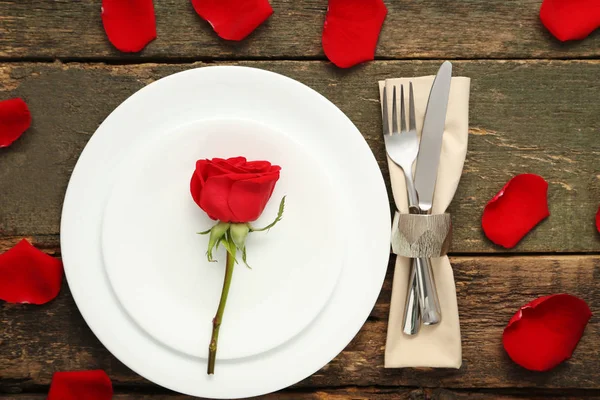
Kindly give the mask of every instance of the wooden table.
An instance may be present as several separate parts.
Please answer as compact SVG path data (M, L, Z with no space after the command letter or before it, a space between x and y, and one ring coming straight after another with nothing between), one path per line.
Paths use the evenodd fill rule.
M541 0L412 0L386 0L389 11L377 51L377 60L347 71L338 69L325 60L320 41L327 0L272 0L275 15L242 43L224 43L195 13L187 0L155 0L159 38L137 55L120 54L107 41L100 19L100 0L0 0L0 100L18 96L26 99L33 115L33 126L11 148L0 150L0 252L8 249L24 236L48 253L60 257L59 226L63 195L77 158L96 128L118 104L148 83L175 72L207 65L246 65L279 72L309 85L339 106L362 131L387 178L380 124L377 79L434 74L442 59L453 59L455 74L472 77L469 149L462 180L450 211L454 214L455 234L451 257L456 277L463 341L463 367L459 370L383 369L383 359L392 277L391 268L376 306L360 333L342 353L320 371L292 387L263 399L432 399L600 398L600 290L595 280L600 278L600 239L593 222L600 198L600 31L579 43L561 44L547 33L537 18ZM185 399L143 379L116 360L92 334L77 309L65 282L59 297L45 306L0 304L0 399L43 400L54 371L101 368L107 371L113 381L118 400L178 400ZM585 298L595 314L571 360L547 373L529 372L512 363L500 345L503 328L516 309L539 295L566 292ZM482 234L479 221L484 204L514 175L527 172L537 173L548 179L551 215L510 252L493 245Z

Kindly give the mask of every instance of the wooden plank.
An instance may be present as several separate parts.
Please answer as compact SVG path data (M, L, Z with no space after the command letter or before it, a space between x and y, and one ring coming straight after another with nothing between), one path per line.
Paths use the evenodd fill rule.
M169 0L155 1L158 38L139 55L121 54L110 45L103 30L100 13L100 2L95 0L29 0L5 0L0 3L0 58L61 58L65 59L102 58L129 60L179 58L190 60L245 58L324 58L321 43L321 34L327 6L327 0L273 0L274 15L243 42L227 42L217 37L208 24L196 15L189 1ZM441 2L434 0L385 0L389 12L381 36L377 52L378 57L400 59L425 58L586 58L600 55L600 33L596 32L583 41L563 45L549 34L539 20L540 0L516 0L491 2L484 0L460 0Z
M600 252L600 241L593 222L600 197L600 172L598 168L600 114L597 109L600 98L599 61L455 61L455 74L472 77L469 151L462 180L450 210L453 214L454 230L453 252L464 253L505 251L486 240L480 229L480 217L485 203L515 174L530 172L544 176L550 183L549 200L552 216L543 222L512 251L519 252ZM45 247L57 246L61 206L70 173L81 151L99 124L119 103L149 82L169 74L205 64L181 65L120 65L38 64L0 64L0 99L21 95L29 103L34 119L32 128L14 145L1 151L0 186L0 232L4 249L23 236L32 236L42 241ZM284 73L314 88L338 105L360 129L376 156L387 180L387 168L380 123L376 80L389 77L412 76L435 73L440 63L433 61L379 61L350 72L340 71L321 61L238 62L236 63Z
M594 283L600 275L600 256L573 256L539 257L510 256L506 257L452 257L455 272L463 341L463 365L460 370L438 369L383 369L383 359L392 277L389 273L378 302L365 326L349 346L328 365L296 386L296 390L352 386L399 386L437 388L519 388L600 390L600 361L598 343L600 331L600 288ZM59 298L44 306L3 304L0 311L0 392L37 389L42 385L48 385L54 371L102 368L107 371L117 387L140 388L151 385L115 359L99 342L87 327L76 307L65 284ZM502 349L501 334L507 322L520 306L541 295L562 292L572 293L586 300L594 314L572 358L550 372L538 373L527 371L513 363Z
M284 391L264 396L255 397L256 400L385 400L459 400L463 399L474 400L513 400L526 398L532 400L547 400L549 395L555 400L563 400L600 399L598 395L588 395L573 391L558 393L551 391L541 394L529 391L512 394L486 393L455 391L443 389L406 389L398 388L388 389L366 388L335 389L296 392L292 391ZM199 399L188 396L172 394L115 393L112 400L184 400ZM15 394L13 395L0 395L0 400L46 400L46 394Z

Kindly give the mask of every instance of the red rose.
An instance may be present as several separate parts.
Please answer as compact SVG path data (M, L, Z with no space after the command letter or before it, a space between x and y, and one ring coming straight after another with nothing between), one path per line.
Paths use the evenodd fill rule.
M280 167L267 161L247 161L245 157L235 157L227 159L215 158L211 160L198 160L190 185L191 194L194 200L212 219L224 222L244 223L254 221L259 218L272 194L276 183L280 176Z

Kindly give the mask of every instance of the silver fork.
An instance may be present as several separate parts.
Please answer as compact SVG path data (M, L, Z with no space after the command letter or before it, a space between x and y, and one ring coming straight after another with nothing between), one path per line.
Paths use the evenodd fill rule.
M409 211L414 212L419 212L417 193L414 184L413 173L412 169L419 151L419 140L416 129L414 99L412 83L410 83L409 92L409 126L406 130L406 121L403 85L400 85L401 118L399 131L398 126L397 101L396 91L396 87L393 88L392 107L392 130L389 129L389 118L387 98L387 91L385 87L383 93L383 122L384 140L387 154L404 172L408 195Z
M408 129L406 129L406 121L403 84L400 88L400 108L401 112L400 131L398 126L396 87L394 86L392 98L392 129L389 128L389 120L390 116L388 110L387 91L385 86L383 92L383 126L384 140L387 154L393 162L400 166L404 173L407 189L409 208L410 213L419 213L418 198L414 183L412 168L419 151L419 141L416 128L416 123L413 88L412 83L409 83L409 114ZM404 333L411 335L418 333L421 323L420 307L418 305L420 292L419 288L424 286L420 283L408 289L406 301L407 305L406 309L412 312L404 314L403 329ZM417 274L417 268L411 266L410 271L416 277L411 277L410 282L421 279L423 275Z

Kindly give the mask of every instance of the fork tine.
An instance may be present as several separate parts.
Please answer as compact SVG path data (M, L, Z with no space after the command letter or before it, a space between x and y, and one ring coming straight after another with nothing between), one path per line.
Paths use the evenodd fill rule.
M389 122L388 104L387 97L387 91L385 85L383 89L382 110L382 114L383 134L385 135L390 135Z
M394 86L393 90L393 94L392 115L392 134L396 134L399 132L398 127L397 105L396 87L397 86Z
M413 86L411 81L409 84L409 129L412 130L416 131L416 123L415 108L414 99Z
M400 129L403 133L406 129L406 120L405 109L404 94L403 85L400 86L401 110L401 118L400 123L401 127Z

